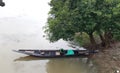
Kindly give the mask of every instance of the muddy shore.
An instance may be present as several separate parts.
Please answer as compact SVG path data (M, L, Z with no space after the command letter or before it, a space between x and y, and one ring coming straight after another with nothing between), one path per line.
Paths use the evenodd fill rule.
M106 50L101 51L97 54L95 55L93 59L94 59L94 63L96 64L98 71L98 73L120 73L119 70L120 72L120 42L118 42L113 44L112 44L110 48L108 49L104 49Z

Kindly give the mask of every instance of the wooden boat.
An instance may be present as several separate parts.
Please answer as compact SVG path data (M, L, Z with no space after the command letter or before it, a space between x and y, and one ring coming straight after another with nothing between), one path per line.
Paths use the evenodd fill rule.
M21 53L32 56L43 58L58 58L62 57L60 58L65 57L76 57L83 56L87 56L91 54L94 54L98 52L98 50L91 50L93 51L85 50L73 50L74 54L69 55L71 54L68 55L66 54L68 50L64 50L64 55L63 53L61 54L60 50L27 50L22 49L18 50L12 50L15 52Z

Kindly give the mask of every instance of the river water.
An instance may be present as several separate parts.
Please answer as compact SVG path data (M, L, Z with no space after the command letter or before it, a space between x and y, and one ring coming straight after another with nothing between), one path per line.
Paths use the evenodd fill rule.
M0 23L0 73L91 73L89 72L94 73L95 69L92 64L93 63L87 63L87 58L69 58L51 59L41 59L33 57L32 57L22 54L17 53L12 51L14 49L56 49L63 48L67 49L72 48L67 45L69 45L66 41L60 40L59 41L55 43L51 43L43 37L44 33L43 34L42 28L40 24L27 18L19 17L9 17L7 18L1 18L0 21L1 25Z
M44 2L39 2L40 0L35 0L34 4L33 2L33 0L5 0L6 4L6 7L4 8L0 8L1 13L0 14L0 73L96 73L96 69L92 63L92 61L87 62L88 59L86 58L69 58L51 59L41 59L33 57L28 56L23 54L16 53L11 50L16 49L56 49L63 48L67 49L72 48L67 45L69 45L66 41L60 40L55 43L51 43L43 37L44 33L43 30L43 26L45 26L47 20L48 14L47 14L50 8L47 3L51 0L41 0ZM37 9L36 8L36 7L40 7L39 10ZM27 3L28 5L25 4ZM33 3L34 5L32 6Z

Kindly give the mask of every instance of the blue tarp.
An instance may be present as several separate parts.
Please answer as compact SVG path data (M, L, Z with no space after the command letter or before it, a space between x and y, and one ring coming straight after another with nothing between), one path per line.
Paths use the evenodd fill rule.
M74 55L74 51L72 50L67 50L66 56L67 55Z

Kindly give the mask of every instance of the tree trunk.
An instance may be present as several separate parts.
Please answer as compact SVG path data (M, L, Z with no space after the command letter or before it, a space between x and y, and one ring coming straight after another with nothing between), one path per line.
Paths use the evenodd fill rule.
M102 47L108 48L109 47L112 40L112 36L110 32L106 32L105 31L104 36L101 34L99 34L100 40L101 38L102 44L101 42Z
M93 50L97 48L96 45L97 47L96 43L95 38L94 40L93 34L89 34L90 41L91 45L91 49Z
M111 32L105 32L104 36L105 38L106 48L110 47L110 45L112 41L112 39L113 37Z
M100 40L101 38L101 43L102 47L105 47L106 45L105 39L102 34L99 34Z

